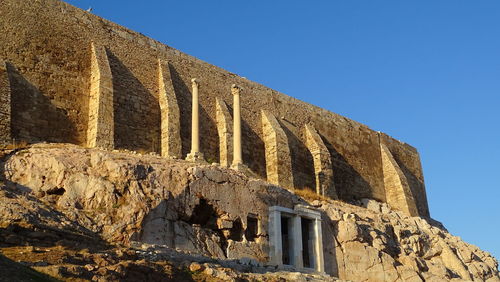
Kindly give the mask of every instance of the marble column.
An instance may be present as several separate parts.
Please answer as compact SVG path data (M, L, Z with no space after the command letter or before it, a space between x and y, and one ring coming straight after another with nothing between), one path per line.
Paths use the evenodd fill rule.
M268 229L269 236L270 260L270 264L274 265L279 266L283 264L282 257L283 252L282 248L281 221L281 216L280 207L273 206L269 208L269 231Z
M317 215L315 219L313 219L314 223L314 238L315 242L314 247L315 263L314 267L318 272L323 273L324 273L324 262L322 234L322 223L321 216Z
M242 157L241 129L241 113L240 96L242 88L233 83L231 90L233 97L233 159L231 167L236 170L240 170L244 168Z
M187 156L186 160L191 161L204 161L203 155L200 151L199 144L199 96L198 92L199 88L199 84L196 78L191 79L192 85L192 123L191 146L191 152Z

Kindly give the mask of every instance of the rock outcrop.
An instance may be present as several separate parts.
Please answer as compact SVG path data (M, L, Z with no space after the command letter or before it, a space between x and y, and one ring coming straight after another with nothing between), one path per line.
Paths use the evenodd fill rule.
M144 155L123 151L106 151L59 144L39 144L22 150L6 151L0 166L4 184L0 186L0 248L5 257L15 261L22 261L36 270L64 279L75 277L92 280L119 280L132 275L152 280L156 274L178 280L186 278L203 280L209 277L228 281L257 279L272 281L281 277L290 280L333 280L337 278L355 281L500 281L497 261L489 254L448 233L441 224L433 220L406 216L377 201L364 199L351 203L322 199L304 199L290 191L217 165L202 165L179 160L170 160L154 155ZM300 274L290 267L268 265L268 211L271 206L293 207L298 204L311 206L322 213L323 250L326 274ZM258 228L250 228L250 217L257 219ZM50 255L60 254L61 259L52 259Z

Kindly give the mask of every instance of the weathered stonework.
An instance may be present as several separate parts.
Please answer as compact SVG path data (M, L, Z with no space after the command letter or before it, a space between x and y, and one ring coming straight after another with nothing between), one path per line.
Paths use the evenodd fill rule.
M241 151L245 166L258 178L267 178L266 149L262 127L261 110L267 111L280 118L280 124L287 137L290 154L291 184L294 188L314 187L316 182L314 159L306 144L304 125L313 123L331 157L332 169L335 173L333 183L339 199L345 201L368 198L386 202L386 197L380 143L386 144L406 177L420 215L429 216L422 171L418 154L414 148L347 118L301 101L202 61L161 43L60 1L52 0L36 1L2 0L0 6L0 58L8 62L11 93L11 138L34 143L43 142L71 143L88 146L90 139L107 138L103 147L160 153L162 149L160 96L158 59L168 63L170 81L178 103L181 156L185 157L191 151L192 107L191 78L196 77L202 82L199 99L199 151L194 159L216 162L221 152L216 108L213 101L217 98L229 102L235 98L228 89L233 83L243 88L247 94L241 96ZM102 84L107 84L107 101L112 95L112 102L106 103L94 93L89 100L89 89L105 89ZM97 58L107 58L108 64L97 64ZM96 77L96 69L103 79L109 82L104 83ZM94 42L95 48L81 48ZM95 56L98 49L102 56ZM168 146L175 144L169 140ZM109 69L102 67L109 64Z
M159 92L159 102L161 114L161 155L166 157L181 158L182 152L181 148L180 123L180 113L178 104L172 81L168 62L158 60Z
M87 137L87 146L92 147L100 147L110 149L114 149L114 122L113 83L111 71L106 51L103 46L97 46L93 42L91 45L92 53L89 107L89 113Z
M419 216L415 203L415 201L411 193L410 187L404 174L393 157L387 146L381 143L381 150L383 167L384 179L387 202L392 207L405 213L412 216Z
M293 187L293 178L291 164L291 157L289 147L288 139L280 124L271 113L263 110L261 113L262 117L262 128L264 140L266 156L266 161L267 181L274 184L289 188Z
M217 97L216 100L216 115L217 127L219 139L219 157L221 165L227 167L232 164L233 154L233 142L232 138L233 134L232 126L233 122L232 117L229 111L226 103L221 99Z
M316 192L322 195L327 196L333 199L337 199L338 197L335 189L333 177L334 177L330 152L322 140L321 137L316 130L312 125L306 124L304 128L305 132L306 140L306 145L311 153L313 157L316 181Z
M0 60L0 144L7 144L12 142L11 131L11 95L10 84L7 69L6 63Z

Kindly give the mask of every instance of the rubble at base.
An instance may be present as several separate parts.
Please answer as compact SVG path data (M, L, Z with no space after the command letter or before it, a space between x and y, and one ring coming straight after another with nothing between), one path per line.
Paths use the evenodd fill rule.
M5 261L65 280L76 279L99 281L221 281L339 281L337 277L344 280L357 281L500 281L497 261L489 254L449 233L437 221L416 217L409 217L394 211L387 205L368 199L361 199L355 203L303 199L291 192L261 180L249 178L241 173L214 165L201 165L178 160L169 160L153 155L141 155L128 152L106 151L59 144L40 144L29 148L5 153L0 168L4 177L0 190L0 269L6 265ZM268 265L268 213L269 206L281 206L292 208L296 205L308 205L321 212L325 274L298 272L290 267ZM248 214L258 215L259 228L255 238L244 233L249 229Z

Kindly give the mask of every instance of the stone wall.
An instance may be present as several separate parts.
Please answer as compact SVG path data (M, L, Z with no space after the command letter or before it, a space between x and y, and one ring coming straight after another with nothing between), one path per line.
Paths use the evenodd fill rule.
M316 129L330 154L334 173L334 186L340 199L372 198L386 202L379 134L366 126L318 107L303 102L199 60L172 48L65 3L54 0L26 1L15 0L2 0L0 4L0 59L8 63L12 97L12 137L32 142L46 141L86 144L89 120L89 104L91 84L92 54L91 42L106 49L112 77L113 90L114 148L161 152L161 111L159 103L159 81L158 60L169 61L170 82L178 103L180 119L181 157L185 157L190 152L191 118L191 100L190 79L197 78L200 82L200 117L201 151L209 162L220 162L220 142L217 123L215 98L218 98L232 108L232 96L230 88L233 83L246 89L241 98L243 161L258 177L266 178L266 158L260 110L267 111L277 118L287 136L290 146L293 186L315 188L316 182L313 157L305 144L304 126L309 123ZM424 193L416 196L422 214L428 214L418 153L399 146L398 142L384 135L383 139L396 159L408 165L401 169L416 177L408 180L414 193Z

